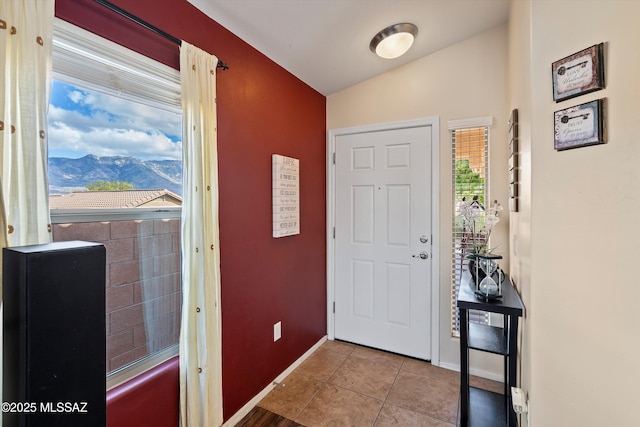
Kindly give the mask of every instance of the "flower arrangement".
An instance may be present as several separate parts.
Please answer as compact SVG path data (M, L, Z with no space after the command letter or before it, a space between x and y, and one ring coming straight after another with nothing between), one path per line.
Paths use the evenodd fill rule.
M456 204L456 215L462 219L462 242L463 253L467 247L471 255L488 254L492 253L492 248L488 247L490 236L493 228L500 220L498 215L503 209L496 199L487 210L479 201L478 196L474 196L472 200L468 200L464 198Z

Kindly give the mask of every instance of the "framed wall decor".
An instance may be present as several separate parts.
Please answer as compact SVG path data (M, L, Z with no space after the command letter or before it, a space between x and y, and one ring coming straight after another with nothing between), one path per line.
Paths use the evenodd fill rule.
M554 101L558 102L584 94L605 88L604 73L604 65L603 56L604 44L600 43L583 50L560 60L552 63L553 97Z
M554 148L557 150L563 150L598 144L604 144L606 141L605 114L604 110L605 106L605 99L599 99L554 112Z
M273 210L272 215L273 229L272 237L277 238L300 234L300 170L299 159L289 157L281 155L272 154L272 202Z

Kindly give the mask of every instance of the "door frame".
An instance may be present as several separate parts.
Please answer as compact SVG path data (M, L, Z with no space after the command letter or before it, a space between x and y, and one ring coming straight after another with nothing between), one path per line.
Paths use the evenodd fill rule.
M439 266L440 258L439 233L439 199L440 189L439 156L440 128L438 115L426 118L334 129L328 130L326 149L326 182L327 262L327 330L328 338L332 340L335 338L335 318L334 309L335 287L335 241L334 237L335 217L335 186L336 182L334 156L336 145L336 137L352 134L430 126L432 130L431 169L432 180L431 197L432 238L431 263L431 364L439 366L439 323L440 305Z

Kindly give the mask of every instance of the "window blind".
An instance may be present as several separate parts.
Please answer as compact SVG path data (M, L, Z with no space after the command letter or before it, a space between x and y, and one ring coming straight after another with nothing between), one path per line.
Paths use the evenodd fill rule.
M488 196L488 152L489 130L486 126L458 129L451 129L452 159L452 197L453 201L452 220L451 309L451 328L453 336L459 336L460 324L457 306L457 296L462 273L467 267L468 261L463 255L468 252L470 244L462 240L462 221L457 217L456 206L464 198L470 200L477 196L480 203L484 206ZM469 310L469 321L484 324L489 324L489 314L481 311Z
M182 113L180 76L179 71L73 25L60 19L55 20L52 58L54 79L63 82L83 87L177 113Z

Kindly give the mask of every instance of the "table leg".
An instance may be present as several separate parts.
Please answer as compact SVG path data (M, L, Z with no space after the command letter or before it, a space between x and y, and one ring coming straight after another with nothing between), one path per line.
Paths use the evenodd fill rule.
M511 387L516 387L517 385L516 377L517 373L517 349L518 327L518 316L508 316L509 337L508 348L508 359L509 363L508 382L507 407L508 423L509 427L517 427L517 420L515 414L512 409Z
M469 371L468 373L469 363L468 334L468 310L464 309L459 309L460 319L460 356L461 364L460 371L461 375L460 388L460 426L464 427L468 425L469 417Z

